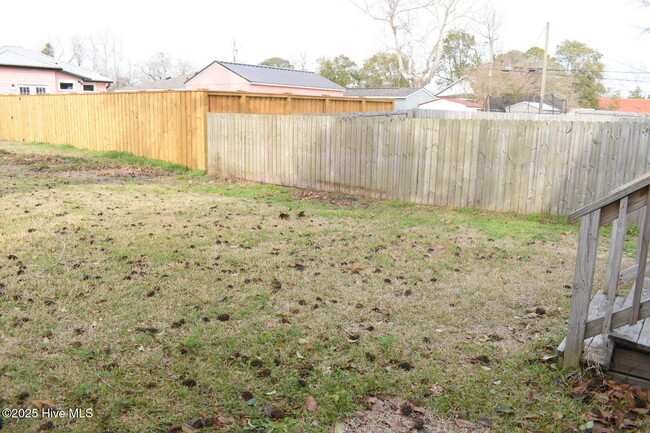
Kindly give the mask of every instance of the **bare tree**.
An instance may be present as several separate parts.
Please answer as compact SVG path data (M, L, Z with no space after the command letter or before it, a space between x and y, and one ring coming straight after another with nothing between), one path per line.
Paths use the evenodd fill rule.
M120 88L119 79L121 75L122 64L124 60L122 41L117 38L107 29L89 38L89 43L91 51L91 59L92 69L113 80L114 83L113 88Z
M163 52L158 52L141 65L141 70L145 78L152 80L161 80L172 76L173 70L174 60L169 53Z
M308 57L307 51L300 51L295 55L291 61L295 68L299 70L305 70L307 67L308 60L307 59L307 55Z
M461 18L465 17L467 12L463 7L463 0L350 0L366 14L372 18L385 24L389 29L391 41L391 49L397 56L400 72L404 78L408 80L411 86L420 86L428 84L436 74L440 64L442 53L442 43L446 33L450 26Z
M69 43L71 54L69 62L77 65L82 66L87 59L88 49L88 44L86 39L79 34L75 34L69 39Z
M477 34L484 38L487 42L490 56L489 61L490 63L494 62L495 57L497 54L497 43L501 36L502 24L501 17L497 11L492 7L487 7L479 16L478 18L473 19L477 25Z
M196 68L195 68L194 64L186 60L179 58L177 58L174 63L173 71L175 75L188 75L196 72Z

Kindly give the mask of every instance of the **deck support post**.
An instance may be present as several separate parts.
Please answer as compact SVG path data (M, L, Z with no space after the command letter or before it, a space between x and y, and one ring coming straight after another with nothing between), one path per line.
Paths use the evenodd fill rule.
M588 317L589 303L591 298L597 250L600 221L600 208L581 218L580 238L578 247L569 321L564 356L563 366L567 368L578 368L581 360L585 333L585 328Z

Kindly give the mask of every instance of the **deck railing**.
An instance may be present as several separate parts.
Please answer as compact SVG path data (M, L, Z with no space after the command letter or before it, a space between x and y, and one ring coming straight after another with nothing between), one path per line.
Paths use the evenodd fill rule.
M616 189L601 199L570 214L569 221L581 218L580 238L578 247L570 313L564 356L564 367L578 368L582 356L584 339L601 334L606 335L614 329L627 325L633 325L640 320L650 316L650 300L641 300L646 270L650 268L647 258L650 239L650 172ZM604 315L588 320L589 306L592 294L600 227L609 223L614 223L611 239L606 276L606 305ZM621 271L621 266L629 213L644 208L635 265ZM634 279L632 306L613 311L618 288Z

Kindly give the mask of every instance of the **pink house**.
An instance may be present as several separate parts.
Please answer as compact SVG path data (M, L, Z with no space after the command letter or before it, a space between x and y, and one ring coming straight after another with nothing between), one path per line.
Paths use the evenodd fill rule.
M204 89L218 91L243 91L253 93L276 93L281 94L288 93L297 95L320 96L343 96L346 89L318 74L310 71L218 61L214 61L197 73L189 77L177 77L148 82L122 89L119 91L154 90L195 90Z
M20 47L12 46L0 46L0 94L31 95L51 93L90 93L105 92L112 81L91 70L63 62L49 56Z

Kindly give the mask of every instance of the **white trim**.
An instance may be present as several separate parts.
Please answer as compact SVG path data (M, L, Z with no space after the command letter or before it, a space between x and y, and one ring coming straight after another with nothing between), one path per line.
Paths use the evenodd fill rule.
M37 89L42 88L46 89L45 90L45 94L49 94L50 93L49 88L50 90L50 85L34 84L17 84L13 85L17 88L18 95L20 95L20 88L23 87L29 88L30 93L28 94L31 95L37 95L40 93L37 93Z
M82 88L82 92L87 93L91 93L96 92L96 87L95 83L89 83L83 82L81 86ZM92 90L87 90L86 91L85 86L92 86Z

